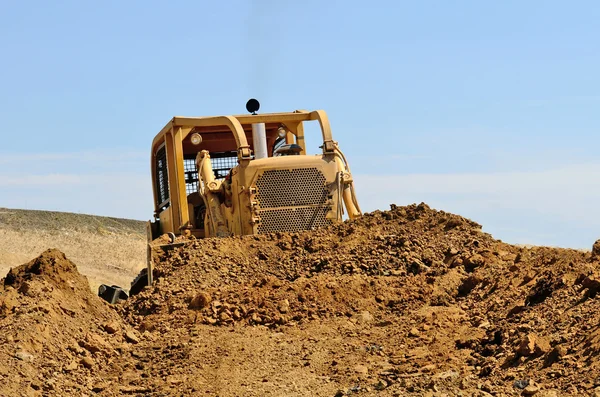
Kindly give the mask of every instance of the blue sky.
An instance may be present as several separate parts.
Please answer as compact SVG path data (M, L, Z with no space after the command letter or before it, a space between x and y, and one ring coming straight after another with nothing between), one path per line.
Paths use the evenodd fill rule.
M153 137L171 117L243 113L247 98L257 97L264 112L323 108L329 114L334 134L350 161L361 203L366 211L424 201L436 208L466 216L484 225L484 230L505 241L589 248L600 235L600 162L597 149L600 143L600 4L594 1L563 2L555 1L421 1L306 1L302 2L257 0L221 2L176 1L32 2L0 2L0 111L3 139L0 148L0 207L46 209L148 219L152 214L148 151ZM315 150L319 143L316 133L307 140Z

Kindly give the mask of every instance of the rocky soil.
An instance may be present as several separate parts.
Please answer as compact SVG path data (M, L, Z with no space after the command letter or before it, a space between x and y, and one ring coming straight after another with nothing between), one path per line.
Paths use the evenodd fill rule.
M2 280L0 290L0 395L298 396L600 396L600 241L591 252L553 248L512 246L491 238L473 221L420 204L380 211L318 231L202 240L180 240L184 245L161 253L154 284L124 303L111 306L93 295L85 278L61 251L48 250L35 260L13 270Z

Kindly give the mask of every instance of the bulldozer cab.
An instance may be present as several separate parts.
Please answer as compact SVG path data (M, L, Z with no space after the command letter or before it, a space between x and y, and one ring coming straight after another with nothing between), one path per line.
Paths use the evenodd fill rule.
M258 102L246 105L251 114L231 116L193 117L173 117L152 141L151 164L154 199L154 221L149 224L149 242L164 234L181 235L192 235L198 238L313 229L341 219L343 214L342 201L349 217L355 217L361 214L354 193L348 165L332 135L327 115L323 110L257 114ZM322 154L307 155L303 127L306 122L319 123L322 137Z

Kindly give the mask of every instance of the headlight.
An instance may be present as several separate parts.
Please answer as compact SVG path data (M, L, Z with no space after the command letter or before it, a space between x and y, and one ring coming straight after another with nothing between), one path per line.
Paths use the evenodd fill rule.
M202 138L200 134L196 133L192 134L190 139L192 144L194 145L198 145L202 142Z

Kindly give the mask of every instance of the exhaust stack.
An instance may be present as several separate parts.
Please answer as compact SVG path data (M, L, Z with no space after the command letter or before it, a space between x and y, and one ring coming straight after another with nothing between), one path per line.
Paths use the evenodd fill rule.
M266 136L266 129L264 123L257 123L252 125L252 131L254 154L254 159L259 159L268 157L267 145ZM260 105L257 100L252 98L247 102L246 107L247 111L255 115L259 109Z
M253 144L255 159L259 159L268 157L267 150L266 134L265 123L257 123L252 125Z

